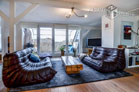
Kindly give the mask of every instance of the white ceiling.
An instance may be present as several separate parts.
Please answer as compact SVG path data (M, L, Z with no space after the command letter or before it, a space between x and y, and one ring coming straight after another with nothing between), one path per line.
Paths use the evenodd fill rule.
M109 5L112 4L118 7L119 10L126 11L130 11L139 8L139 0L20 0L16 0L16 15L18 15L22 12L29 6L32 5L28 2L37 3L41 4L40 5L32 11L25 16L22 20L22 21L31 22L37 22L50 23L54 23L71 24L89 25L96 26L100 26L101 22L101 16L104 14L99 12L95 12L97 13L88 12L80 10L78 9L85 9L100 8L104 8ZM69 8L73 6L74 6L79 10L76 10L77 13L81 15L86 14L88 14L88 18L79 18L75 16L73 16L69 19L68 19L64 16L69 12ZM1 10L7 15L9 15L9 5L8 0L0 0L0 10ZM133 11L137 14L139 14L139 9L135 11ZM72 2L74 1L74 3ZM25 2L22 2L23 1Z
M44 5L42 5L38 7L33 11L31 12L22 19L24 21L29 21L27 20L35 22L40 22L55 23L61 23L65 24L63 23L70 24L77 24L86 25L94 22L91 21L101 21L100 18L101 18L101 14L99 13L90 13L77 11L78 13L78 14L82 15L87 13L88 14L88 18L80 18L73 15L71 18L67 19L66 16L66 15L70 9L60 8L53 7L49 7Z

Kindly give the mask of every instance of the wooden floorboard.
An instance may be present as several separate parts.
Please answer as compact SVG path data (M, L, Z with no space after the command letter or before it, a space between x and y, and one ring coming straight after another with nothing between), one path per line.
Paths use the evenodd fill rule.
M83 84L73 85L68 86L60 87L45 89L36 90L26 91L21 91L24 92L139 92L139 66L138 68L126 69L126 71L131 73L134 75L132 76L119 78L115 79L107 80L96 82L87 83ZM5 87L4 86L2 82L0 82L0 92L6 92L7 88Z

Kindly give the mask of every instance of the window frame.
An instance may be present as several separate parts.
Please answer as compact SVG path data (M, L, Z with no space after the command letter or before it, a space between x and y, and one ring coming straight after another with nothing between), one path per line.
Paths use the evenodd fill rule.
M60 52L55 52L55 29L65 29L66 31L66 40L65 38L66 42L66 44L65 42L66 46L66 50L65 55L74 55L68 52L68 46L69 42L67 41L69 41L69 37L68 30L72 30L71 29L79 31L80 30L78 26L71 26L64 24L38 24L33 26L32 24L31 26L27 24L28 25L23 25L25 26L21 28L37 28L37 52L40 53L40 29L41 27L44 28L42 27L47 28L52 28L52 55L55 56L60 56ZM80 44L79 46L80 49ZM80 41L78 42L80 43ZM78 55L78 52L77 53Z

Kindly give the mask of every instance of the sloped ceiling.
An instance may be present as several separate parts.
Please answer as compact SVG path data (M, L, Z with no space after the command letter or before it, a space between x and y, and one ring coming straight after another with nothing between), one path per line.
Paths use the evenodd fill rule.
M67 19L66 16L67 12L71 10L70 9L60 8L53 7L49 7L44 5L40 5L40 6L35 9L35 10L31 12L22 19L24 21L29 21L27 20L34 22L42 22L53 23L72 24L76 24L87 25L93 22L100 21L101 15L100 13L91 13L76 11L79 12L77 13L81 15L85 14L88 14L88 18L82 18L76 17L74 14L71 18Z
M39 3L39 6L25 16L22 20L22 21L31 22L37 22L50 23L54 23L71 24L89 25L96 26L100 26L101 24L101 16L104 14L100 12L93 12L95 13L89 12L88 12L80 10L81 9L101 8L104 8L109 5L112 4L118 7L119 10L126 11L131 11L135 9L138 9L134 11L136 13L134 14L139 14L139 9L136 8L139 8L139 0L16 0L16 15L18 15L25 10L25 9L31 5L31 3L29 2L35 3ZM74 6L77 8L76 12L81 15L86 14L88 14L88 18L79 18L75 16L73 16L69 19L68 19L65 17L66 15L70 10L69 8L71 7ZM7 15L9 15L9 5L8 0L0 0L0 10L1 10Z

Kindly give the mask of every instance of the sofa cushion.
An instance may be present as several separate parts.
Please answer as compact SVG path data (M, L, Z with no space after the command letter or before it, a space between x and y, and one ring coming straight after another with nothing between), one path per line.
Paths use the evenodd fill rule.
M104 60L104 62L116 62L117 61L117 57L113 56L107 56Z
M90 65L90 66L95 65L99 67L102 65L102 61L101 60L97 60L90 58L92 57L87 56L83 59L84 63L86 63Z
M90 56L92 59L101 60L104 58L104 50L105 49L101 48L94 47L92 53L91 52Z
M101 60L104 58L104 55L102 53L92 56L90 54L90 56L92 59Z
M40 59L44 59L44 58L48 57L52 58L52 54L51 53L43 52L45 53L40 53L39 55Z
M107 52L106 50L105 55L104 62L116 62L118 58L118 50L113 48L114 49L107 49Z
M40 62L40 59L35 55L34 54L30 54L29 59L31 60L29 61L36 62Z
M82 53L79 55L79 59L81 60L85 57L89 55Z

